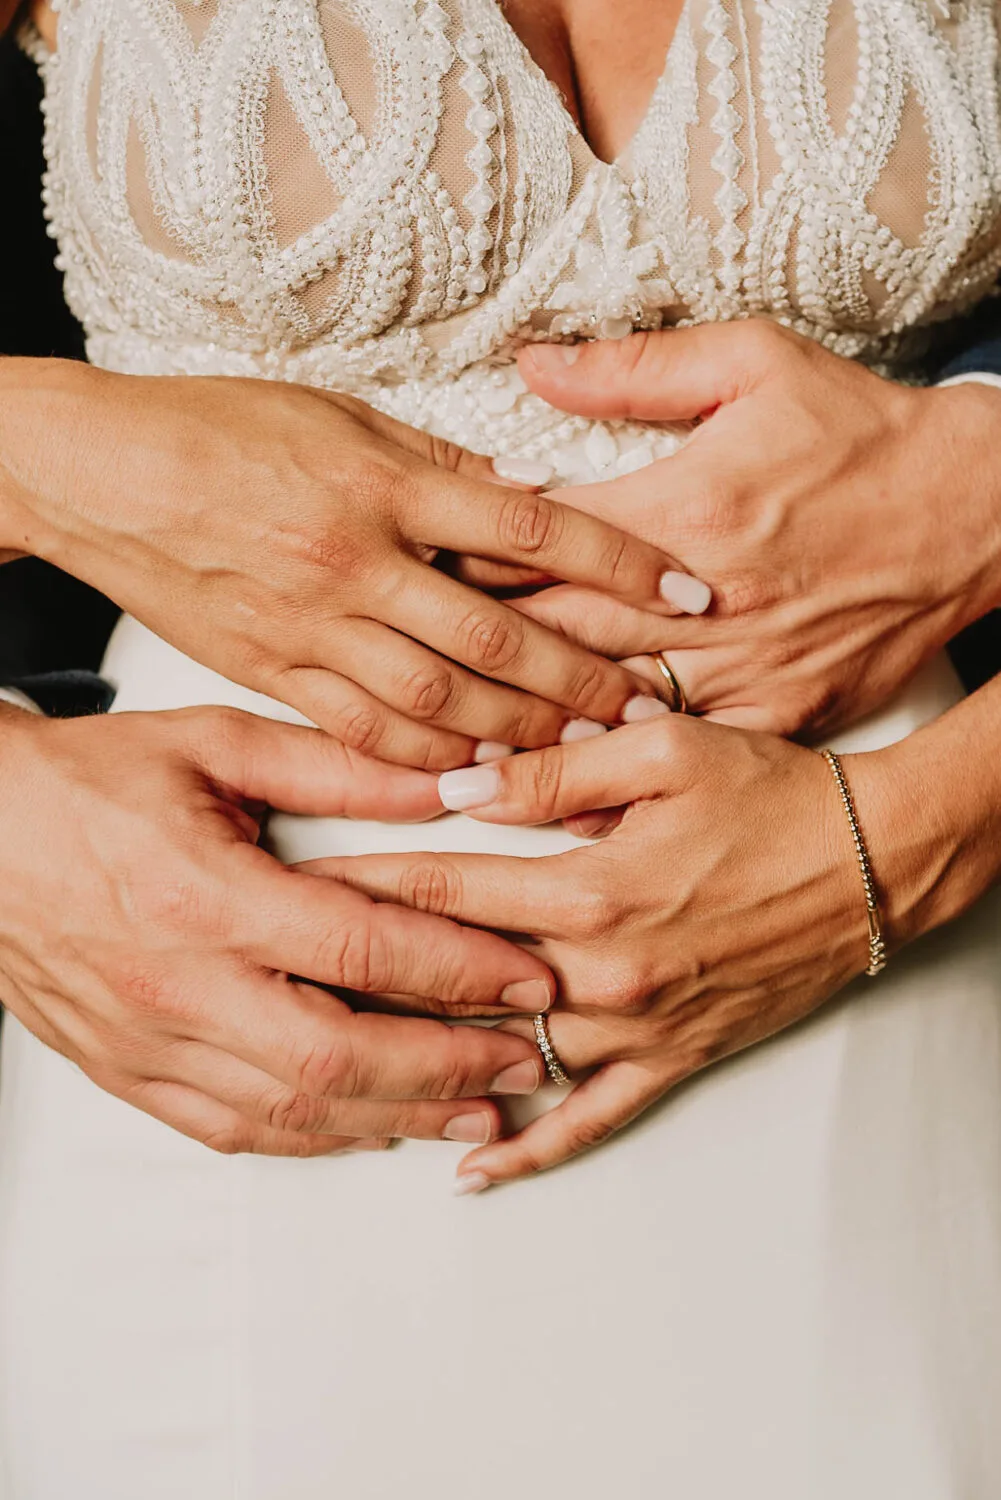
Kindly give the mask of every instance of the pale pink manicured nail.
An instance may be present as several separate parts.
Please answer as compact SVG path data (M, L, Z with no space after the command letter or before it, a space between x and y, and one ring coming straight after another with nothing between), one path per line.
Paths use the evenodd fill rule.
M525 1010L535 1014L548 1010L553 1002L549 987L544 980L526 980L509 984L500 994L500 1003L515 1009Z
M527 356L541 373L557 373L562 369L577 362L582 352L582 345L535 344L528 349Z
M493 766L483 765L473 768L463 768L444 773L439 777L438 786L439 796L445 808L454 811L461 811L486 805L496 800L500 792L501 780L499 773Z
M639 695L627 701L622 713L622 719L624 723L635 723L669 713L668 706L659 699L647 696Z
M536 487L545 486L553 479L555 471L551 465L513 457L502 456L495 459L492 466L498 477L515 483Z
M479 743L473 757L475 764L489 763L494 761L511 757L514 753L514 747L500 742L483 741Z
M538 1066L533 1061L525 1061L505 1069L491 1084L489 1092L493 1094L524 1095L535 1094L541 1083L541 1076Z
M598 737L607 733L607 727L597 722L584 719L577 719L569 722L564 728L560 736L560 743L566 744Z
M443 1139L460 1142L483 1145L488 1143L493 1138L493 1122L491 1116L484 1112L457 1115L443 1129Z
M455 1196L463 1196L477 1194L490 1186L490 1180L484 1173L475 1172L462 1175L457 1178L453 1189Z
M685 613L696 615L704 613L712 600L712 591L708 585L693 576L675 571L667 571L660 577L659 590L662 598L668 603Z

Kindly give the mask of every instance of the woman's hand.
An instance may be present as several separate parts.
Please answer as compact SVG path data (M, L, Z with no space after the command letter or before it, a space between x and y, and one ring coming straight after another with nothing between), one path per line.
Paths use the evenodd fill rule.
M55 723L0 705L0 1001L43 1041L73 1060L101 1087L218 1150L311 1156L400 1135L484 1142L501 1123L489 1093L531 1093L540 1080L539 1059L530 1041L497 1031L448 1027L438 1020L353 1012L343 1001L290 975L353 990L407 996L424 1012L504 1015L548 1005L555 985L542 961L490 935L373 902L355 891L285 869L256 844L263 803L304 814L420 820L441 811L434 780L423 773L366 762L322 734L225 710L125 715Z
M963 628L1001 602L1001 478L996 439L1001 393L982 386L924 391L897 386L775 325L752 321L634 336L623 341L562 348L539 345L522 352L519 368L533 390L556 406L585 416L652 421L705 418L678 454L617 481L560 492L560 500L619 523L681 559L683 568L711 586L714 604L704 618L663 620L573 587L556 587L521 603L526 614L611 657L664 649L696 710L731 723L788 734L846 725L885 703L924 662Z
M560 1106L512 1139L471 1155L460 1167L463 1188L470 1191L556 1165L608 1137L687 1076L794 1023L867 967L868 931L862 886L847 822L830 769L819 754L781 740L678 716L665 716L597 739L449 774L440 779L444 802L490 823L532 824L575 815L587 809L631 803L619 827L599 844L555 857L536 859L427 855L329 861L325 869L367 893L499 929L538 936L534 949L560 980L560 1007L549 1016L553 1045L569 1070L591 1074ZM1001 819L987 775L974 783L980 800L957 792L953 750L965 737L958 721L951 747L939 752L929 730L890 750L843 759L875 870L890 942L898 943L953 915L987 885L1000 857L994 841ZM944 889L976 843L977 872ZM511 1022L527 1036L530 1024Z
M653 548L600 521L527 491L486 482L489 465L340 396L260 380L124 377L57 361L9 361L0 369L0 549L40 554L101 590L170 642L227 677L291 705L354 749L390 760L439 768L469 761L479 740L520 747L554 743L573 717L615 725L644 686L639 679L430 566L438 549L457 550L529 567L655 609L666 560Z

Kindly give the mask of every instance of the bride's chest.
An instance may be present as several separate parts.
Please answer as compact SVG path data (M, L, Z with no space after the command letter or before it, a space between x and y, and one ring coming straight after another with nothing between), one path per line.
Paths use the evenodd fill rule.
M58 55L49 68L50 203L57 230L70 247L84 317L261 351L325 345L366 352L355 365L404 377L425 357L463 368L527 326L558 336L764 311L820 334L880 340L992 280L1001 178L996 79L997 43L993 0L964 0L945 17L924 0L687 0L631 136L614 163L600 161L566 103L494 0L63 0Z

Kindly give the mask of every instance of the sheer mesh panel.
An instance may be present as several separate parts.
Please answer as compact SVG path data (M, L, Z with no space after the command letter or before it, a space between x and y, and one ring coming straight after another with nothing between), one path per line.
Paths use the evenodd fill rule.
M635 326L766 313L852 353L882 358L908 327L974 301L993 281L1000 261L1001 139L997 116L997 18L992 0L967 0L945 21L927 0L687 0L657 89L633 142L614 165L600 163L494 0L64 0L58 61L50 83L53 220L71 251L67 290L108 360L156 363L154 347L133 342L143 329L162 343L164 368L209 362L208 343L226 351L226 368L255 368L265 356L286 375L359 390L419 378L446 380L479 361L508 356L515 336L588 336Z

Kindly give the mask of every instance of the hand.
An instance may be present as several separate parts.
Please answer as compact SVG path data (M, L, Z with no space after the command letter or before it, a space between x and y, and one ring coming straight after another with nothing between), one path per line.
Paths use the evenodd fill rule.
M711 586L714 603L706 617L664 620L574 587L556 587L521 604L527 615L617 659L664 649L694 708L722 721L789 735L847 724L884 704L944 643L1001 601L1001 477L996 440L1001 394L983 386L926 391L898 386L776 325L753 321L634 336L622 342L581 345L576 363L565 363L567 350L540 345L522 353L519 368L534 391L558 407L587 416L655 421L706 418L678 454L615 482L560 492L560 500L619 523L682 559L682 567Z
M489 934L381 905L342 886L287 870L256 845L263 803L303 813L420 820L441 811L433 777L362 760L322 734L223 710L127 715L55 723L9 708L0 711L0 1001L43 1041L72 1059L101 1087L217 1150L313 1155L400 1135L485 1141L501 1124L488 1092L531 1093L541 1079L536 1051L526 1039L479 1028L449 1028L439 1020L353 1012L343 1001L290 975L360 991L414 996L425 1012L503 1014L547 1005L554 988L543 962Z
M645 685L620 667L588 652L430 566L439 547L522 564L654 608L665 561L652 546L531 492L485 482L490 465L341 396L259 380L125 377L53 361L13 361L0 407L0 446L7 484L0 489L0 547L44 556L98 588L180 649L229 678L289 704L354 749L395 761L438 767L461 764L473 757L476 739L518 747L553 743L574 716L615 724Z
M427 855L346 859L316 865L362 891L474 923L540 937L534 950L560 978L560 1006L549 1018L554 1046L569 1070L591 1072L565 1102L513 1139L476 1152L461 1164L462 1185L473 1190L548 1168L607 1138L684 1078L804 1017L868 965L868 933L863 894L849 829L830 770L820 755L788 742L679 716L666 716L595 739L443 776L440 785L445 803L493 824L535 824L630 801L620 828L598 845L540 859ZM903 747L843 760L886 903L887 930L897 941L914 934L915 912L928 893L927 873L947 863L940 815L920 816L931 803L911 749ZM529 1037L531 1023L504 1023Z

